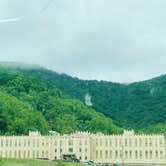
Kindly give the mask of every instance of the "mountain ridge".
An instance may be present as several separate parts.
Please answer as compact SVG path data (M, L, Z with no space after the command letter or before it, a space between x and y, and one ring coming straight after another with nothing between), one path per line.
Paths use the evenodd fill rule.
M145 81L131 83L127 85L125 84L109 82L110 81L85 80L81 80L78 78L69 76L65 74L60 74L42 67L37 69L28 68L24 69L16 69L17 72L25 76L31 76L45 80L52 84L56 85L57 88L61 90L67 94L73 99L79 100L85 103L85 95L89 92L93 104L92 109L98 112L103 114L107 117L111 118L116 125L122 128L127 129L133 129L138 132L155 133L161 133L166 132L166 103L165 105L166 97L166 75L162 75Z

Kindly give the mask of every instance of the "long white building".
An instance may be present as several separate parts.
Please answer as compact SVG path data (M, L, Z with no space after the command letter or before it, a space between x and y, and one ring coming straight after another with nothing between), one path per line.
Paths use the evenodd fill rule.
M92 134L87 132L78 132L73 134L67 135L61 135L57 134L45 136L43 136L38 132L29 132L29 136L0 136L0 157L5 158L46 158L52 160L57 159L61 159L64 154L76 154L77 158L84 162L85 161L91 160L97 163L139 163L162 164L166 164L166 138L162 135L137 135L132 131L126 131L121 135L105 135L101 133L96 134Z

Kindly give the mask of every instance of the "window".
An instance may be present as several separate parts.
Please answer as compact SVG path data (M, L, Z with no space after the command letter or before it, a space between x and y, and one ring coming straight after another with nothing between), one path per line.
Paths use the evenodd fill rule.
M33 147L35 147L35 140L33 140Z
M127 160L128 156L128 151L125 151L125 157Z
M17 140L15 140L15 147L17 147Z
M149 142L149 146L152 146L152 139L150 137Z
M140 159L142 159L142 151L140 151Z
M145 151L145 156L147 160L148 157L148 151Z
M10 147L12 147L12 140L10 140Z
M14 157L17 158L17 151L14 152Z
M162 148L163 143L161 139L160 141L160 145Z
M96 151L96 158L98 158L98 151Z
M85 160L87 160L87 156L85 156Z
M108 151L106 149L105 153L105 157L107 160L108 156Z
M122 140L120 138L119 143L119 145L122 146Z
M145 146L149 145L148 144L148 141L146 137L145 142Z
M117 160L118 156L118 151L116 149L115 153L115 157Z
M138 156L138 151L135 151L135 157L137 160Z
M130 154L130 160L132 157L132 151L130 149L129 156Z
M10 159L12 156L12 152L10 150L9 155Z
M3 140L1 140L1 147L3 147Z
M28 140L28 148L30 145L30 140Z
M163 151L160 151L160 159L163 159Z
M120 156L118 157L122 158L123 154L122 156L122 150L120 150Z
M33 149L33 158L35 158L35 151Z
M96 138L96 147L98 147L98 140Z
M139 146L142 146L142 139L140 137L139 142Z
M112 151L110 151L110 158L112 158Z
M70 148L68 149L69 153L73 153L73 148Z
M108 144L108 140L105 140L105 145L107 148Z
M71 146L72 144L73 146L73 140L69 140L68 144Z
M112 142L111 139L109 143L110 145L111 146L112 146Z
M44 158L44 151L42 151L42 158Z
M150 157L152 160L152 151L150 151Z
M39 151L37 151L37 158L39 158Z
M102 158L102 150L100 150L100 158Z
M21 140L19 140L19 147L21 147Z
M6 147L8 147L8 140L6 140Z
M26 151L24 151L24 155L23 153L24 158L26 158Z
M135 145L137 148L137 139L135 139Z
M157 139L155 139L155 145L157 148L158 144Z
M117 138L115 141L115 145L117 148Z
M79 148L79 152L82 152L82 150L83 149Z
M37 140L37 147L39 147L39 140Z
M46 158L48 158L48 151L46 151Z
M24 147L26 147L26 140L24 140Z
M157 159L158 157L158 151L155 151L155 155Z
M28 159L30 156L30 151L28 151Z
M132 139L130 137L129 141L129 145L131 148L132 144Z
M8 151L6 151L6 156L8 159Z
M102 146L102 139L100 139L100 146Z
M128 144L127 139L125 139L125 146L129 145Z

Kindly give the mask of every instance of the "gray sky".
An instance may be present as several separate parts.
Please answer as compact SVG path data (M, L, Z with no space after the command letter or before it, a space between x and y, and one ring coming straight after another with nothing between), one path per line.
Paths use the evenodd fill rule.
M46 6L48 0L0 0L0 61L18 61L31 63L41 65L59 72L65 73L85 79L96 79L109 80L119 82L130 82L147 79L166 73L166 9L166 0L54 0L44 12L40 13L41 9ZM2 21L6 19L9 21Z

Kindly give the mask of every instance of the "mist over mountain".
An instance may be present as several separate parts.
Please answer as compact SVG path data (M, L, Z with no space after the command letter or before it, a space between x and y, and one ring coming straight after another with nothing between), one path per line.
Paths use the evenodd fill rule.
M165 21L166 13L165 9L166 1L162 0L155 1L149 0L128 0L124 1L120 0L115 1L107 0L31 0L25 1L19 0L0 0L0 43L1 47L0 52L0 61L24 61L30 63L40 64L58 72L64 72L70 75L85 79L110 80L120 82L132 82L154 77L166 72L165 64L166 58L166 49L165 44L166 32L165 34L166 25Z

